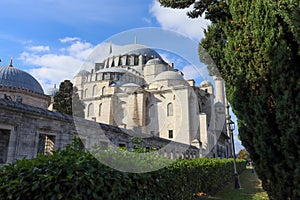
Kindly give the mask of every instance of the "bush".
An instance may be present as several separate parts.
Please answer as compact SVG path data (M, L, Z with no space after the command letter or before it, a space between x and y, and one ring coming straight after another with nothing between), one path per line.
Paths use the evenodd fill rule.
M87 152L82 151L77 149L70 145L65 151L57 151L51 156L38 155L37 158L29 160L27 159L19 160L12 164L5 165L0 168L0 199L104 199L192 199L194 194L201 192L211 192L220 187L222 183L233 179L233 159L214 159L202 158L190 160L180 160L176 161L167 167L150 173L129 173L117 171L106 166L100 162ZM244 169L245 165L244 161L238 161L238 168L240 172Z

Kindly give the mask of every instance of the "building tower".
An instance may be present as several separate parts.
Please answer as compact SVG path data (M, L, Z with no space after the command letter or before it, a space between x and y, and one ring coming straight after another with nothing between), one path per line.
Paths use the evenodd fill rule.
M231 135L228 123L231 118L229 111L229 105L226 97L224 81L220 76L215 76L214 78L216 90L216 102L219 102L223 104L224 105L225 115L226 130L226 134L230 139ZM228 157L232 154L231 147L231 142L232 141L228 140L225 142L226 150L226 157Z
M225 92L224 81L221 76L214 76L215 85L216 91L216 99L215 97L216 102L220 102L221 103L225 106Z

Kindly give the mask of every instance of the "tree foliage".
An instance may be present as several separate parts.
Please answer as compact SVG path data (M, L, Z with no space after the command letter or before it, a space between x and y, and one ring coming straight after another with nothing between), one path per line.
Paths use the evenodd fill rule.
M193 199L193 195L202 192L208 193L213 192L223 183L227 181L233 177L226 171L232 169L233 159L211 159L201 158L190 160L178 160L167 167L159 170L148 173L130 173L122 172L112 169L95 159L92 154L80 149L78 145L68 146L64 152L60 150L55 152L50 156L40 154L34 159L27 159L19 160L14 163L0 167L0 199L10 200L23 199L75 199L104 199L108 200L123 199ZM245 167L245 161L238 160L238 169L240 173ZM130 152L124 151L119 157ZM148 163L142 163L143 166Z
M80 117L84 117L84 107L85 107L82 101L80 101L78 93L78 90L75 86L73 89L73 85L70 80L66 80L60 84L59 91L55 94L53 108L58 112L65 114L72 115Z
M227 97L239 121L239 131L242 142L256 164L256 170L271 199L300 199L300 137L299 133L300 121L299 115L300 111L300 72L299 68L300 58L300 0L282 0L278 1L268 0L228 0L228 6L223 6L226 1L198 0L199 4L203 9L192 17L201 16L205 11L205 16L213 22L205 33L205 37L199 44L208 51L207 56L201 54L200 59L207 63L212 74L219 73L225 81ZM168 6L173 2L179 3L183 2L192 4L194 2L181 0L175 1L160 0L163 5ZM216 12L211 12L210 7L215 7L214 11L223 10L226 14L221 16ZM207 57L209 54L216 65L213 65ZM185 8L190 6L184 3Z
M80 100L77 87L75 86L73 87L72 100L72 111L73 116L84 118L85 116L84 110L85 106L85 104Z

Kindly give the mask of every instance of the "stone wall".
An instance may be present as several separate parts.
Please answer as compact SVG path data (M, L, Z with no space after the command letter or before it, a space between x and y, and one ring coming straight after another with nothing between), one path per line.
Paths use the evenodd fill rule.
M199 157L199 150L195 147L175 142L150 135L140 134L113 126L94 122L80 118L74 118L71 116L62 114L16 102L5 99L0 99L0 165L4 163L12 162L17 159L28 158L34 158L39 153L46 153L49 148L53 145L54 149L64 149L67 145L71 143L74 136L79 135L87 148L100 143L109 146L126 146L129 151L133 150L137 138L142 140L137 144L143 147L160 149L160 153L173 158L178 157ZM45 139L45 135L50 140ZM50 143L53 139L54 144Z
M6 86L0 85L0 98L6 98L12 100L12 101L21 102L25 104L41 108L47 109L49 105L51 100L50 96L45 95L30 91L24 88L18 88L10 86Z

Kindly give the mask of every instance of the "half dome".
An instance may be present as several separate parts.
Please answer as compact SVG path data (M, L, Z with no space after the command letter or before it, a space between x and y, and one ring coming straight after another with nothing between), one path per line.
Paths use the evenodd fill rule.
M19 88L26 89L30 91L42 94L44 94L44 92L41 86L37 80L32 76L30 74L19 69L11 66L2 66L4 67L0 67L0 85L3 86L7 86Z

